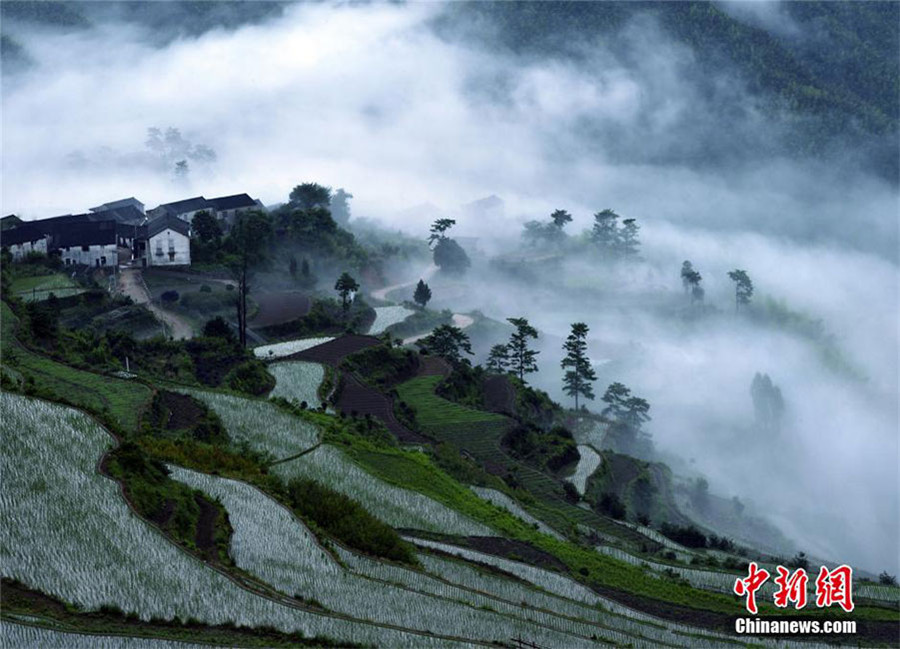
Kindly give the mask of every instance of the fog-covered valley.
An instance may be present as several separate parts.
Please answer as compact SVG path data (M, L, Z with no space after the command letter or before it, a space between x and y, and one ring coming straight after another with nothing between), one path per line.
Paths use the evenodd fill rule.
M350 229L362 242L371 228L385 241L416 240L407 259L387 259L382 279L388 284L418 281L433 262L425 241L434 218L456 219L451 232L473 261L464 275L430 275L434 308L480 313L496 321L525 316L540 331L538 371L528 381L570 406L562 392L561 345L574 321L590 325L589 348L598 376L589 409L599 413L607 384L620 381L651 405L648 424L657 455L686 478L706 477L713 493L745 502L809 554L896 574L900 515L898 488L898 185L896 175L897 120L862 87L837 87L834 80L809 72L808 87L830 92L841 101L809 110L712 45L692 45L651 5L637 5L604 18L604 30L580 30L575 19L532 37L522 34L527 15L509 19L463 4L288 4L210 24L196 34L175 29L176 19L159 21L79 5L84 24L61 25L20 14L4 16L4 37L16 43L15 55L4 53L2 211L27 219L78 212L119 196L137 196L149 206L191 196L247 192L269 206L283 202L294 185L308 180L352 192ZM836 37L829 22L776 2L712 4L764 42L803 61L804 52L820 52ZM590 239L595 213L610 208L639 226L639 247L634 255L610 260ZM756 374L767 374L783 395L784 411L777 425L758 421L750 388ZM573 215L557 240L522 238L526 221L547 222L557 208ZM751 305L736 313L732 269L745 269L755 286ZM703 299L695 302L685 291L680 271L686 259L702 274ZM493 338L472 336L480 363ZM161 143L147 128L180 131ZM393 295L395 301L412 299L411 286ZM188 173L174 173L180 159L188 160ZM896 85L896 61L885 70Z

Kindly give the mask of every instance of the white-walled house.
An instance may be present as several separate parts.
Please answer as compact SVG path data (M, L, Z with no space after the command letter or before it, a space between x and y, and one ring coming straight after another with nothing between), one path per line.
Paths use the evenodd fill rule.
M0 246L7 248L15 261L19 261L32 252L47 254L47 237L41 228L31 223L26 223L14 228L0 232Z
M65 265L83 265L95 267L117 266L118 260L116 221L100 221L98 222L75 222L56 227L54 232L50 235L48 248L58 252Z
M148 266L185 266L191 264L190 249L190 228L186 222L170 213L154 219L147 224L144 250L143 265Z

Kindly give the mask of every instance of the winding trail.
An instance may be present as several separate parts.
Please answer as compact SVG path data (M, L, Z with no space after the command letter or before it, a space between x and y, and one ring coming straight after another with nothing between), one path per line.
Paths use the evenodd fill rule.
M413 280L411 281L405 282L387 286L381 288L370 292L370 295L374 298L380 300L387 301L387 294L393 291L401 288L415 286L419 280ZM425 270L421 276L423 280L429 279L437 272L438 267L432 264Z
M140 269L134 268L121 268L118 274L118 290L132 299L135 304L145 305L158 320L163 323L172 339L191 339L194 335L193 328L189 322L181 316L162 308L152 301L142 277Z

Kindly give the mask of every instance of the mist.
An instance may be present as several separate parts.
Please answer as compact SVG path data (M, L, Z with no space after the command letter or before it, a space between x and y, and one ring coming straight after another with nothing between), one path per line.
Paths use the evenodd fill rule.
M268 204L279 203L302 180L346 188L353 193L352 213L424 237L431 217L410 207L427 204L458 220L453 236L475 237L485 255L517 248L523 222L562 208L572 212L571 236L590 226L592 213L608 207L641 224L641 262L610 270L576 255L542 285L527 285L495 272L482 258L450 300L435 289L435 303L460 311L478 309L493 319L526 315L542 332L541 371L532 381L560 401L559 343L575 320L590 325L592 356L613 361L600 367L597 396L613 381L622 381L652 403L650 430L659 453L682 458L693 474L706 476L714 492L751 502L795 541L799 549L876 571L898 569L898 258L897 185L865 170L862 151L840 144L816 157L788 156L777 145L798 128L798 117L768 109L727 66L711 80L695 73L696 54L667 37L650 15L628 21L613 39L571 43L575 56L537 57L494 46L471 32L439 28L449 5L297 5L251 24L165 39L111 13L87 28L67 31L17 25L14 31L31 64L3 80L2 211L31 219L78 211L132 194L150 206L190 196L248 193ZM755 301L770 297L822 324L850 371L828 367L817 344L792 331L734 316L729 269L746 268L756 286ZM192 164L183 184L145 146L149 127L177 127L187 141L213 149L215 158ZM783 392L788 409L779 440L760 439L752 429L751 381L756 372L767 373ZM685 322L679 268L686 258L701 272L712 315ZM773 29L798 30L800 26L782 20L777 5L753 9L728 3L729 11ZM460 206L492 194L504 199L504 211L488 219L468 215ZM576 278L603 276L603 290L579 290ZM425 265L396 271L397 281L418 277Z

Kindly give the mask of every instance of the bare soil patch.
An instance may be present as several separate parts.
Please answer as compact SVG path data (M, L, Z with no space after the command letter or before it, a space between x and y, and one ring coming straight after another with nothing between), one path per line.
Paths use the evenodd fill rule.
M311 307L311 299L305 294L298 291L279 291L273 292L254 293L253 298L258 306L258 311L249 324L254 327L259 328L286 323L308 314Z

